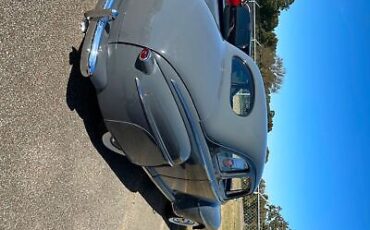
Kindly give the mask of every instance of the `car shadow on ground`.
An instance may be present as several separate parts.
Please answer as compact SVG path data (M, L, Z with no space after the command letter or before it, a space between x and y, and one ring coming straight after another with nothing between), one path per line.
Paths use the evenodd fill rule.
M146 201L158 214L162 216L170 229L185 229L174 226L167 221L169 207L170 205L168 201L151 181L142 168L131 163L126 158L115 153L109 150L102 144L101 137L106 130L105 126L102 119L98 105L95 89L89 79L82 76L79 68L80 54L80 50L73 47L69 58L70 60L71 70L67 87L66 98L66 102L70 110L76 112L81 118L83 120L86 131L92 143L98 152L107 163L125 187L132 192L139 192Z

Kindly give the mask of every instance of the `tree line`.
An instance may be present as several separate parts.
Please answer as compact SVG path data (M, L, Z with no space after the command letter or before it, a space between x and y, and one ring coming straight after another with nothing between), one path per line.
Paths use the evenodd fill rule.
M258 33L258 39L261 45L257 49L257 63L261 71L265 88L266 100L268 111L268 131L270 132L273 127L273 118L275 114L275 111L270 109L271 94L278 92L282 85L286 72L282 58L276 52L278 40L275 30L279 23L279 18L281 11L287 10L294 0L259 0L260 9L257 13L256 30ZM268 196L265 191L266 185L265 181L262 180L259 186L260 197L258 205L258 195L256 194L243 198L244 216L244 220L246 229L257 229L258 221L259 218L260 230L289 230L289 224L283 217L281 213L282 208L281 207L268 202ZM270 152L267 148L266 162L267 163ZM257 212L259 209L259 215Z
M256 25L256 30L258 34L258 39L261 45L257 47L257 53L258 57L257 62L260 68L264 81L268 112L268 131L270 132L273 127L273 118L275 113L270 107L271 94L278 92L282 85L286 72L282 58L278 56L276 51L278 40L275 30L279 23L279 16L281 11L289 9L289 7L295 0L259 0L260 9L257 13L258 19Z

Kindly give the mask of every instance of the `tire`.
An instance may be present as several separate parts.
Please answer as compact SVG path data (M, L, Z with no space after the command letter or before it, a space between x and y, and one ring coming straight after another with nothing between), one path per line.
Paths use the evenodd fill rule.
M121 148L115 140L113 136L112 136L110 132L107 132L102 135L102 142L106 148L118 154L125 156L125 154Z
M168 221L173 224L186 227L191 227L196 226L199 224L197 223L196 222L186 218L180 217L171 217L167 219L169 220Z

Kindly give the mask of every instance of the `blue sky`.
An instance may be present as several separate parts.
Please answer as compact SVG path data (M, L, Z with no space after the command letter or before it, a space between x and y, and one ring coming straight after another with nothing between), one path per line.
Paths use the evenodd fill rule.
M272 107L276 112L273 131L269 135L270 159L265 169L264 178L267 182L267 191L272 203L280 205L283 209L282 213L293 229L320 230L340 229L361 230L370 229L370 95L370 0L328 0L322 1L296 0L289 10L281 14L279 26L276 30L279 39L278 48L278 55L282 57L287 71L282 89L272 96Z

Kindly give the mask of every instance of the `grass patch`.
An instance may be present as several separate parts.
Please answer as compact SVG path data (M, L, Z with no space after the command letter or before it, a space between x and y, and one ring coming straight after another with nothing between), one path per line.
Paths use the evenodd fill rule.
M243 222L244 224L243 215L243 206L242 199L236 199L238 200L233 200L228 202L224 205L222 207L222 222L220 230L243 230Z

